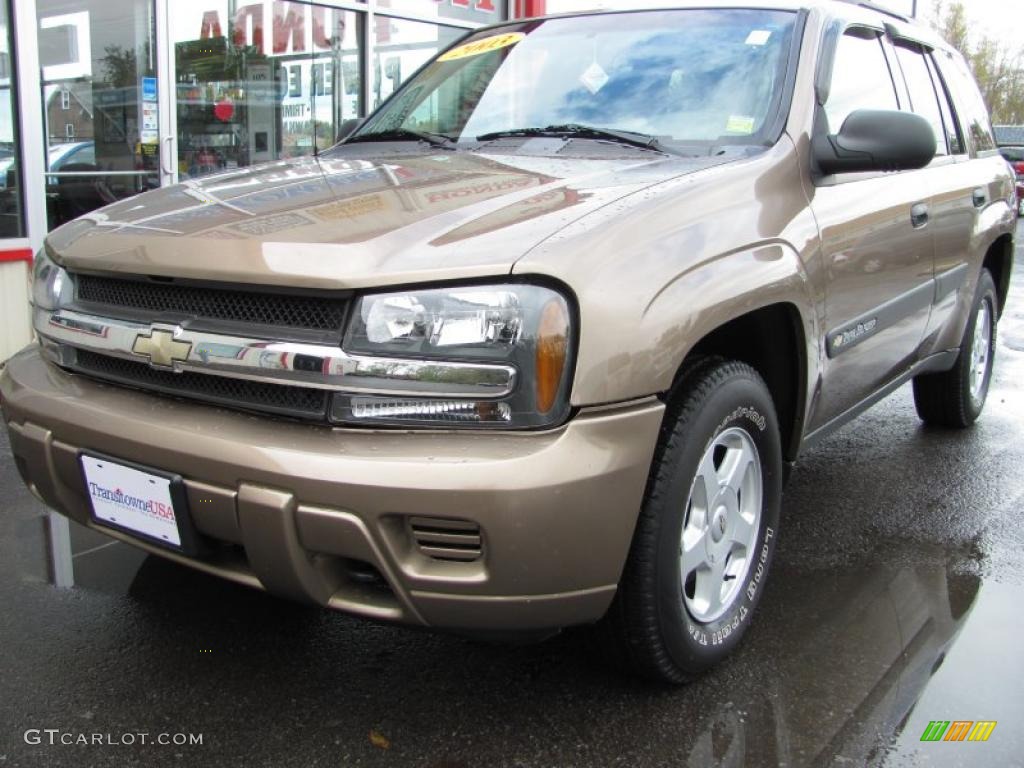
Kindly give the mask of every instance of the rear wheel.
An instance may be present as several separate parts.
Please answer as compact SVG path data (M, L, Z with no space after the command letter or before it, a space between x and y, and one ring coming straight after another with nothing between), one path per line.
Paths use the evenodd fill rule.
M982 269L974 304L961 345L960 353L954 366L950 371L919 376L914 379L914 399L918 415L926 424L950 428L965 428L973 424L980 416L984 408L991 380L995 352L998 310L998 299L994 282L987 269Z
M729 654L738 644L762 595L777 536L782 480L781 444L773 400L758 372L744 364L713 359L700 362L683 377L670 404L625 573L608 619L618 651L635 671L650 678L677 683L688 681Z

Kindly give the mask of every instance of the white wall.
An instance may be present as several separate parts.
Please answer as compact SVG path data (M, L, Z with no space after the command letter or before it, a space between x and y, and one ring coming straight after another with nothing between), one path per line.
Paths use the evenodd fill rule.
M30 319L28 297L28 263L23 261L0 263L0 361L5 360L28 344L31 339Z

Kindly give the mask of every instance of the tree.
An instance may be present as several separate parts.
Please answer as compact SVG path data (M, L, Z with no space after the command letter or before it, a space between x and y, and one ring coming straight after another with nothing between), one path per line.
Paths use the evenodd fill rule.
M1024 124L1024 48L1014 50L986 36L974 40L965 8L962 0L954 0L947 6L945 0L935 0L933 18L936 29L948 42L965 56L973 71L995 124Z

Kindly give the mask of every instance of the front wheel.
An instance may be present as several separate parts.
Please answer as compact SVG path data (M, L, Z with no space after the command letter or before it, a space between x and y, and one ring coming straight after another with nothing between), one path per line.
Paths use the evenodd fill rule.
M646 495L623 578L608 619L618 651L635 671L649 678L676 683L687 682L728 655L738 644L762 595L777 538L783 472L780 435L773 400L760 375L748 365L711 358L696 365L682 378L669 404Z
M998 311L998 298L993 278L987 269L982 269L974 301L955 366L949 371L918 376L914 379L913 388L916 409L920 418L928 425L961 429L971 426L980 417L986 401L991 380L995 353Z

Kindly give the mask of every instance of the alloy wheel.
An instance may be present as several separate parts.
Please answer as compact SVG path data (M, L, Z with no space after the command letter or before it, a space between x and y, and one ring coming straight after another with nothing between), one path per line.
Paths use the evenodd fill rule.
M754 550L759 534L763 496L763 476L760 458L754 441L745 429L734 427L720 433L702 456L689 496L680 542L680 573L685 604L690 615L698 622L710 623L724 615L736 600L755 556Z
M970 384L970 394L973 400L977 403L983 399L986 386L988 382L991 353L992 329L992 319L993 315L990 302L986 299L981 302L978 310L973 338L971 353Z

